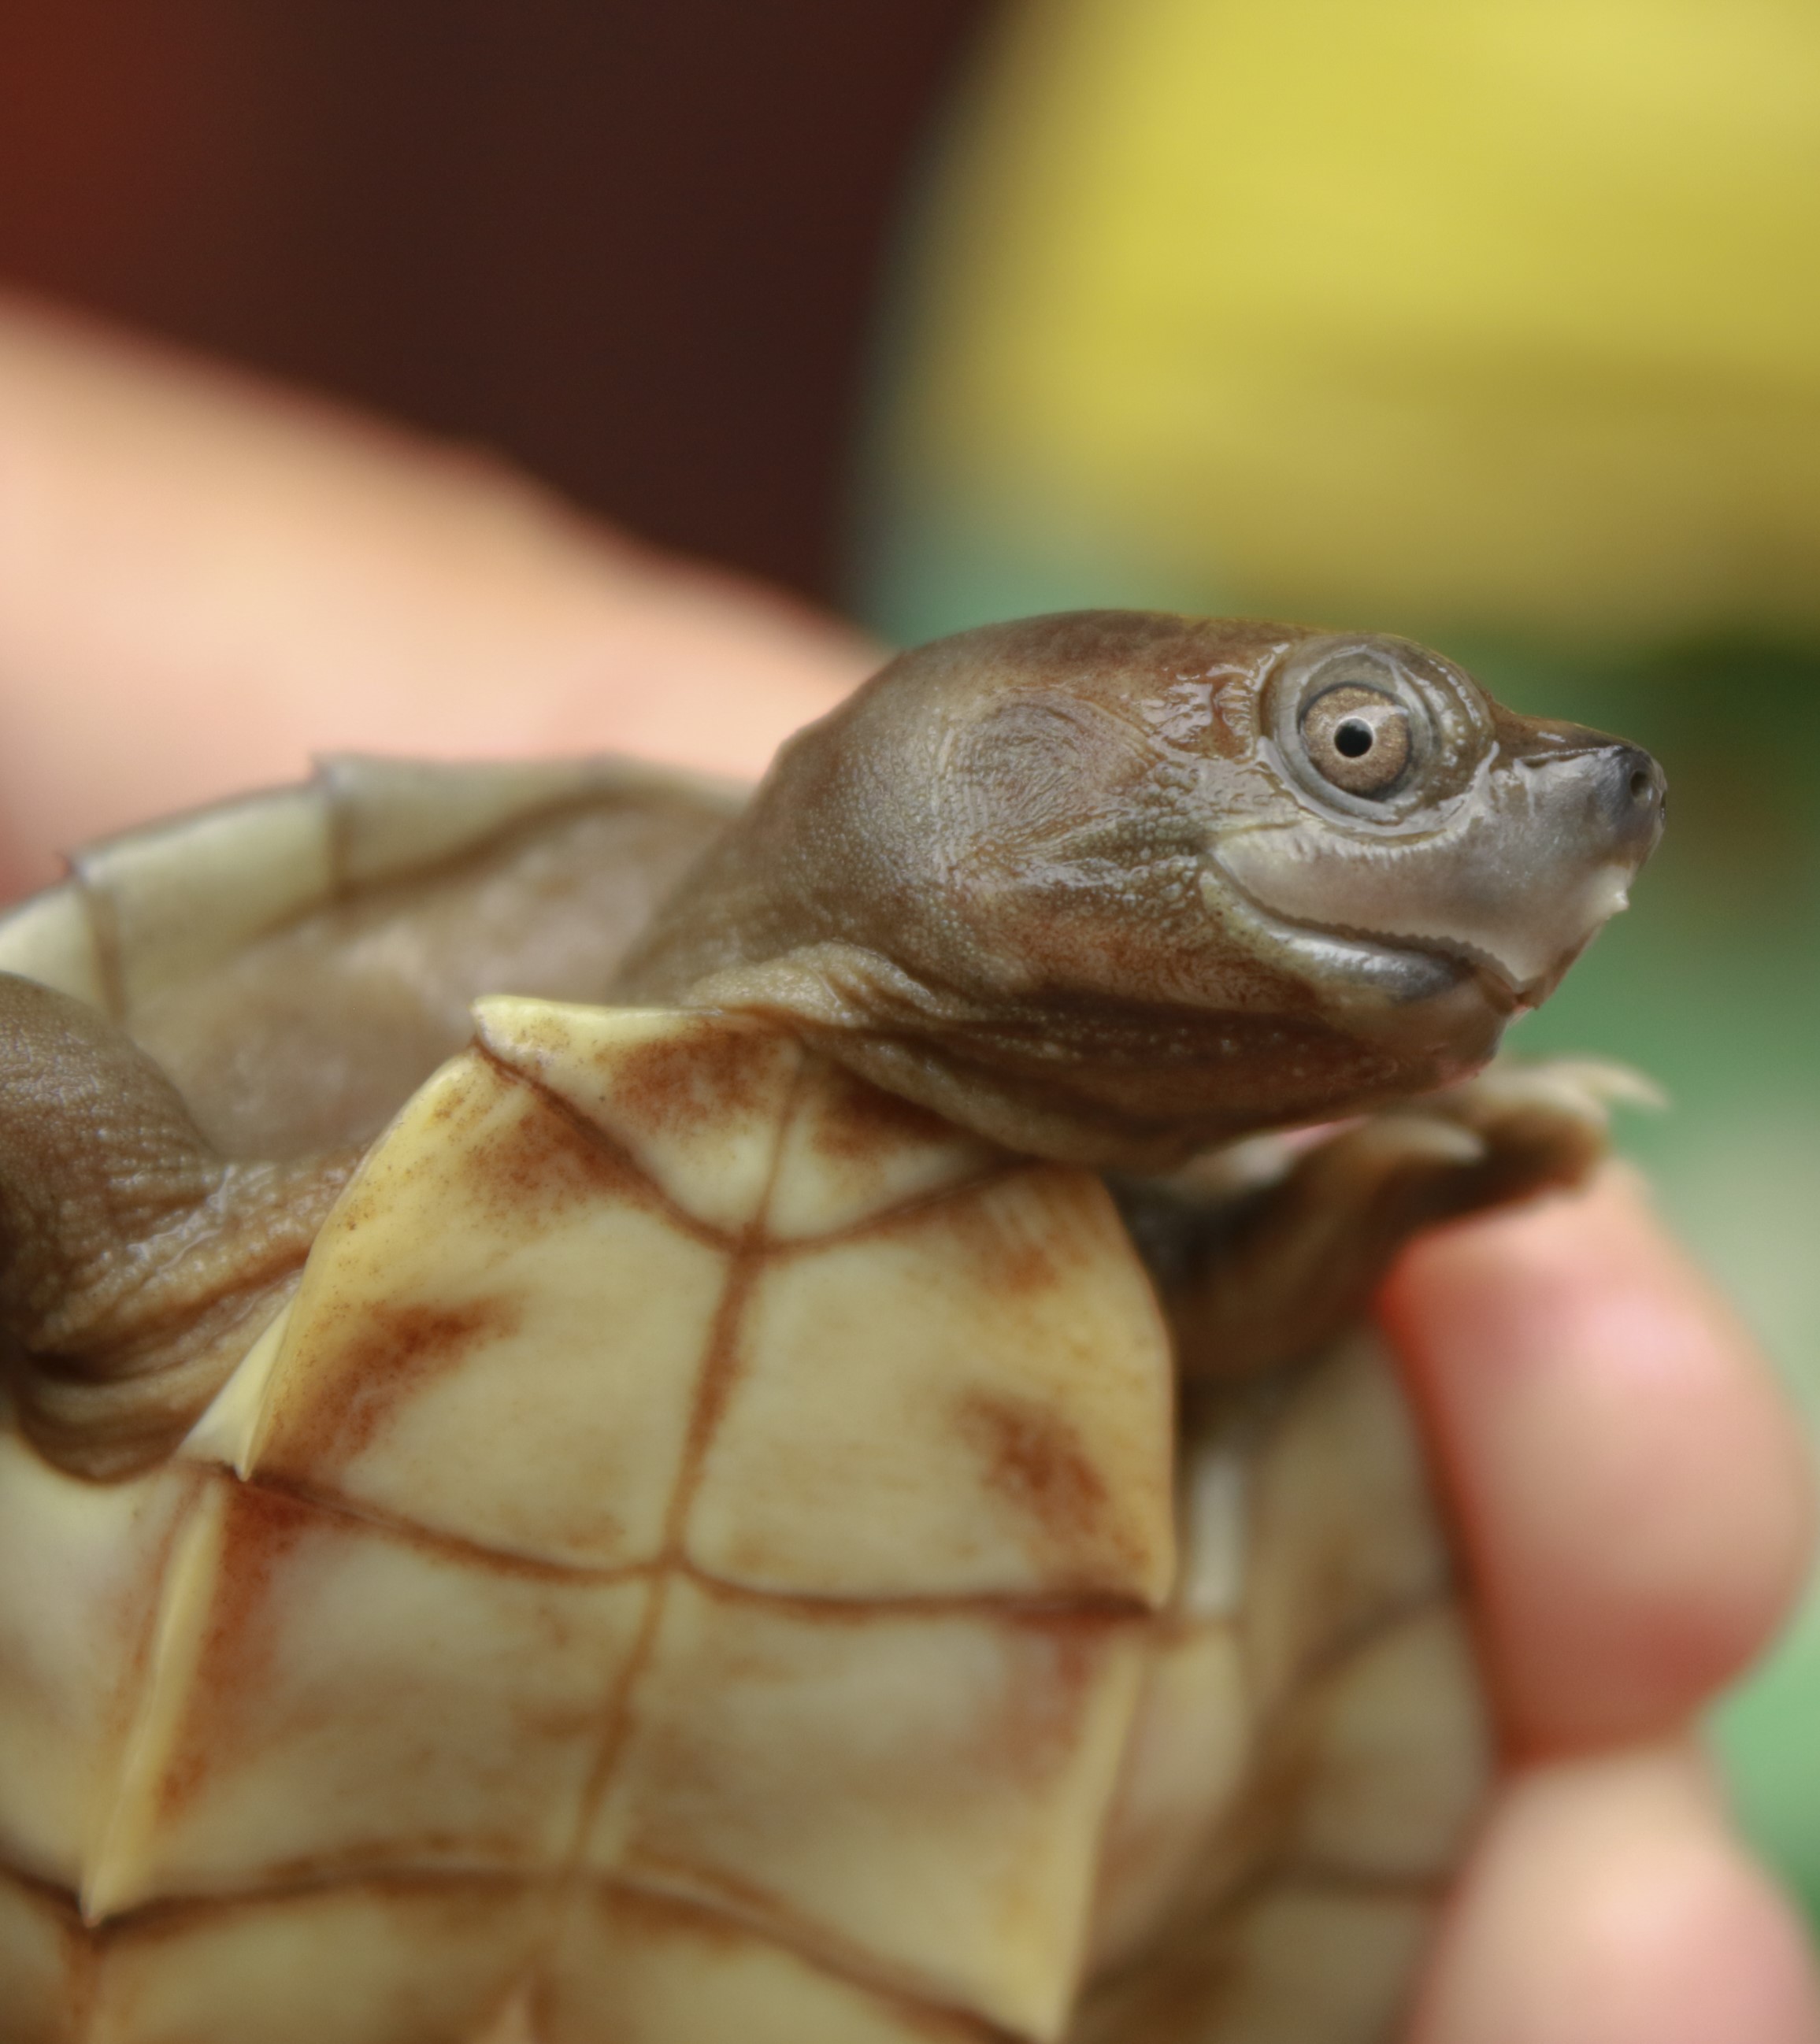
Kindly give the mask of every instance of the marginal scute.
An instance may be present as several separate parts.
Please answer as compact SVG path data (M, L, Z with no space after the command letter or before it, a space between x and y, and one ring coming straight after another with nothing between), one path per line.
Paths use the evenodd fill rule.
M15 1433L0 1433L0 1552L12 1558L0 1576L0 1853L7 1865L76 1890L93 1861L117 1788L160 1582L179 1516L196 1486L193 1473L170 1467L117 1485L90 1485L52 1469ZM0 1984L12 1977L0 1965Z
M767 1231L774 1239L791 1240L829 1235L958 1186L1009 1162L1006 1153L908 1101L889 1095L834 1066L822 1064L796 1103L786 1132L766 1212Z
M27 978L104 1010L109 1004L106 975L87 900L79 882L68 882L38 894L0 920L0 971Z
M709 1573L756 1587L845 1596L1018 1593L1160 1602L1174 1571L1168 1442L1172 1385L1166 1334L1102 1186L1087 1174L1034 1166L919 1208L896 1224L775 1257L754 1278L725 1411L706 1457L687 1541L690 1558Z
M525 1874L554 1871L574 1833L597 1745L602 1704L633 1650L648 1585L494 1566L222 1476L209 1480L170 1570L154 1657L112 1823L84 1892L85 1913L98 1919L148 1901L389 1872L491 1869Z
M1310 1360L1282 1382L1202 1395L1185 1413L1182 1459L1183 1570L1153 1659L1107 1830L1094 1937L1095 1988L1069 2044L1201 2044L1268 2036L1281 1908L1252 1914L1260 1884L1298 1881L1419 1901L1456 1862L1488 1779L1493 1745L1466 1630L1446 1585L1444 1558L1410 1420L1387 1359L1372 1337L1352 1336ZM1306 1964L1318 1968L1321 1938L1331 1933L1343 1963L1360 1919L1315 1910ZM1328 2015L1306 2012L1306 2038L1329 2044Z
M698 1013L588 1008L507 997L491 997L475 1004L479 1041L494 1057L543 1085L618 1143L687 1212L708 1226L735 1232L754 1220L775 1167L780 1125L802 1056L795 1039L759 1024Z
M1333 1673L1311 1700L1298 1740L1306 1740L1303 1782L1288 1850L1291 1859L1346 1877L1395 1881L1441 1881L1456 1862L1488 1786L1495 1758L1493 1735L1477 1681L1470 1637L1458 1611L1443 1606L1419 1612L1364 1646Z
M1250 1472L1243 1442L1222 1430L1201 1431L1190 1427L1180 1455L1179 1475L1182 1556L1175 1603L1189 1621L1224 1620L1237 1614L1245 1595Z
M1133 2044L1195 2044L1206 2036L1223 2034L1247 2044L1304 2044L1312 2038L1327 2044L1379 2044L1394 2033L1417 1960L1432 1923L1433 1904L1391 1892L1348 1891L1284 1883L1254 1903L1241 1922L1226 1977L1213 1984L1198 2022L1133 2034Z
M541 1093L471 1054L455 1061L421 1091L352 1182L317 1239L267 1389L246 1470L513 1554L602 1569L648 1563L660 1550L686 1446L697 1383L727 1274L726 1251L687 1232L639 1174Z
M1163 1926L1242 1787L1252 1750L1252 1733L1237 1636L1229 1625L1202 1623L1189 1627L1155 1646L1102 1844L1092 1946L1092 1971L1110 1969L1133 1958Z
M1266 1712L1318 1658L1354 1633L1443 1591L1452 1575L1446 1538L1425 1473L1421 1447L1387 1354L1376 1336L1362 1331L1341 1347L1322 1369L1306 1374L1257 1458L1252 1486L1246 1629L1256 1708Z
M225 1466L244 1477L250 1473L273 1371L286 1344L294 1301L294 1294L267 1324L180 1444L178 1452L183 1459Z
M328 894L333 881L328 805L314 784L276 790L125 836L80 854L71 862L110 936L118 993L125 1014L198 970L213 966L257 936Z
M979 2027L851 1982L732 1921L657 1896L604 1887L573 1911L529 2034L541 2044L675 2044L682 2038L715 2044L979 2044Z
M448 2044L476 2031L532 1958L541 1925L534 1898L498 1881L461 1879L428 1882L398 1881L160 1911L105 1934L83 2044Z
M1142 1641L1129 1622L960 1612L829 1610L707 1592L683 1579L672 1582L615 1780L589 1846L588 1865L776 1925L784 1939L862 1954L939 2004L966 2008L1026 2036L1054 2037L1064 2015L1079 1967L1096 1846L1141 1675Z
M0 2004L0 2032L7 2044L71 2044L86 2010L94 1963L91 1945L70 1899L0 1869L0 1985L5 1991Z
M467 851L522 821L590 796L660 797L671 791L695 804L721 803L729 817L737 811L740 791L695 776L660 772L611 759L436 763L364 755L336 755L323 760L317 772L333 816L337 878L343 886L362 886L411 873Z

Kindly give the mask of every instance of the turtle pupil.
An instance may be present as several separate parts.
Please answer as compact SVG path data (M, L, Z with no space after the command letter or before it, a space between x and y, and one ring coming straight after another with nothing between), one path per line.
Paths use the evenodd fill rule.
M1361 758L1370 751L1375 740L1370 724L1362 719L1352 718L1341 722L1334 731L1333 741L1337 751L1349 759Z

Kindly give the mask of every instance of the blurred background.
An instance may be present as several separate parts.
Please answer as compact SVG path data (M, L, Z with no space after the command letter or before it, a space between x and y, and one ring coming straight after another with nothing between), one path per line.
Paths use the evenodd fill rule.
M1735 1291L1800 1397L1820 1417L1820 12L1810 0L323 0L280 10L251 0L0 0L0 279L495 449L642 536L750 569L905 641L1014 612L1108 601L1272 612L1430 638L1520 707L1614 726L1658 751L1672 782L1674 827L1637 901L1515 1047L1600 1051L1652 1073L1672 1105L1623 1129L1677 1220ZM1747 1823L1820 1921L1820 1601L1812 1599L1776 1658L1723 1705L1716 1730Z

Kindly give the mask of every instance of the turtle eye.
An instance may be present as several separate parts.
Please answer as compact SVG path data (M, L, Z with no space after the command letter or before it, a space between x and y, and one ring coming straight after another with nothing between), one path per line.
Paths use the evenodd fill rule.
M1395 697L1364 686L1345 685L1323 692L1304 711L1300 725L1302 743L1310 764L1333 786L1356 795L1371 797L1389 793L1402 778L1411 757L1412 744L1409 712Z

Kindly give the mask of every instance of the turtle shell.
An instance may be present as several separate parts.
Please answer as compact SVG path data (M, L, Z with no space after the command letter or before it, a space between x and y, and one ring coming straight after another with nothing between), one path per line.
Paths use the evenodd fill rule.
M298 1285L175 1457L123 1483L81 1483L0 1435L0 1541L29 1562L0 1581L0 2037L13 2044L887 2044L949 2037L1132 2044L1354 2044L1383 2034L1483 1788L1488 1742L1443 1539L1395 1381L1366 1335L1268 1382L1197 1395L1182 1412L1152 1283L1097 1177L1001 1152L841 1072L775 1028L731 1018L513 997L480 1001L474 1040L419 1087L375 1144L316 1240ZM264 1056L377 966L430 901L460 920L568 836L648 824L654 784L613 782L498 809L366 880L334 874L249 907L132 917L120 901L186 901L181 827L148 836L0 928L0 966L73 978L198 1074L216 1126L253 1147L280 1127L344 1132L375 1110L369 1072L273 1105L198 1049L238 988ZM377 1007L421 1058L450 981L419 937L414 993ZM666 783L673 844L712 813ZM259 804L211 820L264 830L280 812Z

